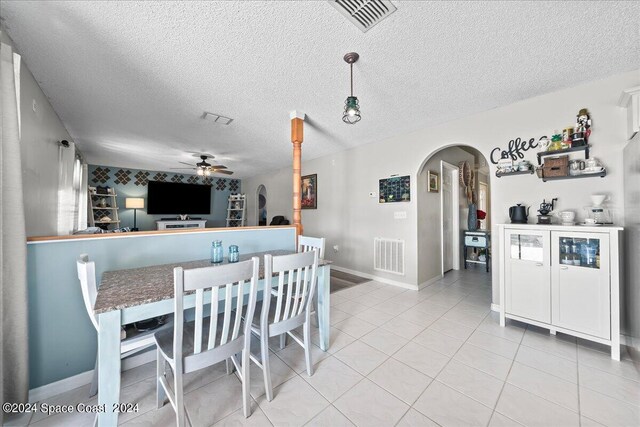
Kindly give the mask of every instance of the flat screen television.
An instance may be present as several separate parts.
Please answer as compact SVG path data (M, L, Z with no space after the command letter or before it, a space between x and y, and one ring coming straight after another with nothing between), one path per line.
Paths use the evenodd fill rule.
M204 185L153 181L148 181L148 187L147 214L187 214L191 215L198 214L210 214L211 204L211 186Z

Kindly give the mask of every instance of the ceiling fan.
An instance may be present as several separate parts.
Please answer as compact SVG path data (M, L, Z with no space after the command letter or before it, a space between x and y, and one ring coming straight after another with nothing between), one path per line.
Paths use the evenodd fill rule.
M178 162L185 165L192 166L189 168L171 168L174 170L184 169L188 169L195 170L198 176L209 176L214 173L226 174L227 175L232 175L234 171L227 170L227 167L223 165L213 165L207 162L207 159L211 159L215 157L211 155L204 155L198 155L202 161L195 164L194 168L192 164L184 162Z

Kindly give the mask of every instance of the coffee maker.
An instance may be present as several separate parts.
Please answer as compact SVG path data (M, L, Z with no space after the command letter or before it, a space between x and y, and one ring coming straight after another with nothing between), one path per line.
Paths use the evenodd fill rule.
M609 200L609 197L606 195L599 194L595 194L590 197L593 205L585 208L587 215L585 221L585 225L608 225L613 224L612 217L609 209L603 205L605 201Z
M552 216L550 214L554 208L554 204L557 200L557 198L553 198L550 203L547 203L545 198L540 205L539 215L537 215L538 219L538 224L547 225L551 224L551 220Z

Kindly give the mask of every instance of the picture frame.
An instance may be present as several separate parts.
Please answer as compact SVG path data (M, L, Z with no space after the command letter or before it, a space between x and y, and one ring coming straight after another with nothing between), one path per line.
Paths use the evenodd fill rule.
M428 192L437 193L439 192L440 185L439 174L436 172L432 171L428 171L428 177L427 175L428 183Z
M301 176L301 209L317 209L317 174L313 174L309 175Z
M411 196L410 175L400 176L395 175L388 178L379 179L379 203L411 202Z

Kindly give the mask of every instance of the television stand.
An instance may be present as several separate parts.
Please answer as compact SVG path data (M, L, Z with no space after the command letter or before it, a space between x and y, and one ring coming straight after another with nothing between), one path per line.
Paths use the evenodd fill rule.
M172 230L176 229L199 228L205 228L206 220L198 220L194 219L186 220L162 220L156 221L157 226L157 230Z

